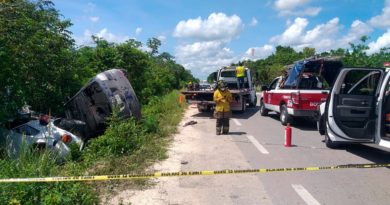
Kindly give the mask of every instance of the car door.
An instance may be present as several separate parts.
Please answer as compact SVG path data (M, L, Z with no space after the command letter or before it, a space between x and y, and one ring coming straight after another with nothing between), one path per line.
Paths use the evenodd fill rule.
M277 88L280 78L277 78L273 80L268 89L265 93L264 99L265 107L268 109L276 111L279 111L277 106L276 108L275 104L274 106L274 101L273 96L276 88Z
M387 72L386 76L383 81L381 85L380 93L378 99L378 116L377 121L378 119L376 130L376 143L383 147L390 148L390 72Z
M374 142L375 136L375 128L377 116L376 111L376 106L379 87L384 74L383 70L379 69L347 68L341 71L335 83L331 93L328 110L327 123L327 132L332 141L344 141L367 142Z

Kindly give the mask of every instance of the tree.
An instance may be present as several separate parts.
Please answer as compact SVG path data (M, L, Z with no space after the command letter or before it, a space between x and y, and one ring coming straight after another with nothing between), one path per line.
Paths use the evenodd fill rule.
M52 1L42 0L32 2L23 0L0 1L0 55L1 59L0 64L2 71L0 74L0 104L3 105L0 109L0 120L6 118L10 117L16 108L28 103L37 111L47 112L49 107L51 110L60 111L62 107L64 96L68 95L73 92L76 87L79 87L79 83L75 78L77 70L73 65L73 49L74 41L71 37L71 32L67 29L72 25L69 20L63 20L59 16L58 12L54 9Z
M304 58L307 58L315 55L316 51L315 52L315 48L305 47L303 50L303 54Z
M151 49L150 54L153 56L158 53L158 50L161 45L161 41L157 38L153 37L154 38L151 38L147 40L147 44L148 48L150 48Z

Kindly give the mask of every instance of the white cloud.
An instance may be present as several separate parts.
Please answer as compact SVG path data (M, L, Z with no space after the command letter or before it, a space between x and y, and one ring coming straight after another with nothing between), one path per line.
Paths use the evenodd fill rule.
M390 29L388 29L387 32L386 32L381 36L374 42L371 42L367 45L369 46L369 50L367 50L367 54L372 54L380 51L381 48L390 47Z
M181 45L176 48L176 54L179 58L183 58L200 57L207 57L211 55L215 56L216 54L217 56L218 51L223 49L226 44L227 43L225 43L221 41L208 41L206 42L196 42L192 44L189 44Z
M89 18L91 19L90 20L93 22L98 22L100 18L97 16L93 16Z
M240 17L236 15L228 16L223 13L211 13L206 20L200 17L181 21L177 24L173 34L174 37L180 39L179 44L175 49L175 58L177 62L183 65L186 69L190 69L194 75L205 79L211 72L223 66L229 65L233 62L236 62L241 58L235 57L233 51L228 47L230 42L237 37L238 37L244 26ZM251 23L253 25L257 23L257 19L253 18Z
M320 12L323 9L319 7L310 7L303 10L299 11L286 10L283 10L279 12L279 16L317 16Z
M276 0L274 6L275 4L275 8L279 10L290 10L295 8L299 6L301 6L311 1L309 0Z
M306 27L308 24L309 23L307 19L303 18L296 18L292 24L283 32L283 34L276 36L271 38L271 42L282 45L300 44L302 36Z
M311 30L306 31L306 28L309 23L307 19L303 18L296 18L292 24L280 35L275 36L271 38L271 43L278 45L292 46L294 49L301 50L305 47L311 47L315 48L319 52L327 50L335 46L336 37L341 27L339 24L339 18L334 18L324 24L320 24L316 26Z
M382 10L382 14L377 16L372 17L369 21L370 24L375 27L388 28L390 27L390 0L386 0L385 2L385 6Z
M179 38L193 38L204 41L210 40L223 39L231 39L238 36L243 26L241 19L236 15L228 16L223 13L211 13L208 18L204 20L200 17L194 19L184 20L179 22L176 26L173 36Z
M107 28L105 28L96 33L96 36L104 39L110 42L113 42L118 43L123 42L129 39L129 37L127 36L123 36L114 34L110 32L109 32Z
M306 16L317 16L323 8L319 7L311 7L305 8L305 6L312 0L276 0L274 3L274 8L279 12L278 15L281 16L301 16L299 17Z
M372 32L373 29L367 24L359 20L356 20L351 24L349 32L344 36L341 38L338 44L339 47L346 47L350 44L348 43L353 43L359 40L360 40L361 37L367 35Z
M135 33L136 37L137 36L142 32L142 28L138 27L137 26Z
M158 36L157 39L158 39L162 42L166 41L166 36L162 35Z
M194 75L205 79L211 72L219 68L231 64L239 59L233 55L235 54L227 47L228 42L216 40L217 41L212 41L196 42L189 44L185 44L177 46L175 50L175 57L178 63L182 64L186 69L190 69Z
M254 17L253 17L249 25L249 26L253 26L252 27L257 25L258 22L256 18Z
M107 28L105 28L96 33L91 32L90 30L86 30L84 31L84 35L81 37L75 37L76 43L78 45L93 45L93 42L91 36L94 35L100 38L102 38L108 41L108 42L121 43L129 39L131 39L127 36L117 35L110 32L109 32Z
M272 54L275 50L275 47L272 45L271 45L268 44L261 47L255 47L249 48L246 52L244 56L244 58L249 59L255 60L259 59L263 59L267 57Z

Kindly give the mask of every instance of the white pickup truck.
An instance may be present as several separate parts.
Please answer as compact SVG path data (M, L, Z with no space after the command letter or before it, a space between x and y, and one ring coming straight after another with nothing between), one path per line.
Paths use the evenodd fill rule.
M328 100L320 105L320 115L318 121L318 129L321 135L325 135L325 142L327 147L334 148L343 143L370 143L387 150L390 148L390 72L387 72L383 69L353 68L346 68L341 70L336 80L329 96Z
M257 100L256 92L255 87L253 83L251 73L249 68L245 68L244 89L238 89L238 85L234 66L230 67L224 67L218 70L215 74L214 80L224 80L227 85L230 92L232 93L233 101L231 104L231 109L234 111L238 111L245 112L246 110L247 104L252 107L256 106ZM213 96L214 90L210 89L211 90L188 90L181 93L185 96L186 102L190 104L195 103L197 105L199 112L203 112L211 110L215 106L215 102L213 100Z

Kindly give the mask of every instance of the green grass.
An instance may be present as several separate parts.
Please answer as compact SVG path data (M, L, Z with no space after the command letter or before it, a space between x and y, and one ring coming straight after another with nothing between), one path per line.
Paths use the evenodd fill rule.
M185 105L178 105L179 91L174 91L162 97L154 97L142 110L143 115L142 120L138 122L133 119L120 120L114 113L105 134L90 141L86 149L82 153L74 152L65 165L58 165L48 152L37 154L26 151L18 161L6 158L0 160L0 178L61 176L84 175L121 174L144 171L155 162L167 158L167 145L171 140L170 136L176 132L176 128L182 117ZM121 181L84 182L27 183L9 184L0 184L0 204L105 204L105 201L99 201L99 195L104 195L110 198L108 194L124 189L142 188L149 185L148 180L123 180Z

